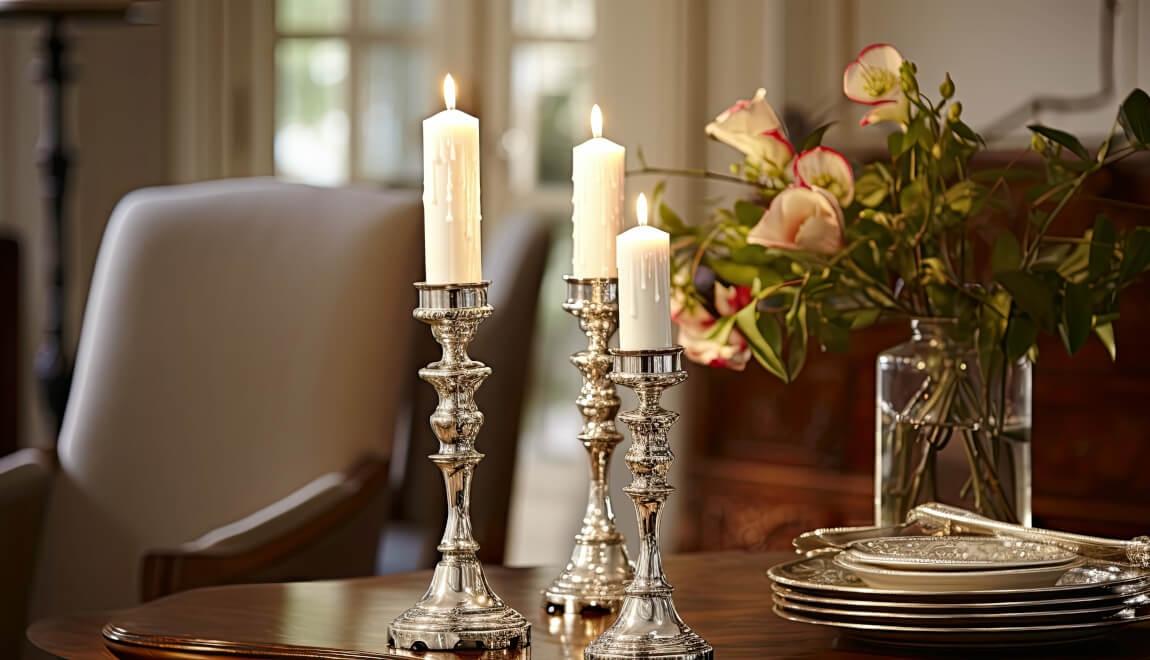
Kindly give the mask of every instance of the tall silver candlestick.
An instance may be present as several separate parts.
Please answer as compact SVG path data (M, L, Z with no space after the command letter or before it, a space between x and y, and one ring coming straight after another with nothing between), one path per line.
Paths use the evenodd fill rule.
M475 439L485 419L474 401L475 392L492 370L467 356L467 349L480 323L494 311L487 301L488 282L472 284L416 284L419 294L419 305L413 316L431 326L433 336L443 349L442 359L418 371L421 378L435 387L440 401L430 420L440 451L428 457L441 470L446 486L448 511L445 531L438 549L442 554L424 598L393 621L387 634L392 647L415 650L503 649L529 646L531 626L521 614L506 605L489 587L476 554L479 546L472 536L469 511L471 483L475 467L484 456L475 449Z
M668 660L712 660L713 648L681 620L672 601L673 590L664 573L659 542L661 510L672 489L667 480L673 458L667 434L679 415L660 406L663 391L686 380L686 373L682 368L682 348L678 346L667 349L633 351L613 350L614 364L611 380L634 390L639 400L639 408L619 415L632 433L632 444L625 457L635 480L623 490L634 500L640 531L640 547L635 579L627 586L625 599L616 622L585 650L586 660L607 660L645 658Z
M591 609L614 610L624 599L626 583L633 578L634 572L626 551L625 538L616 527L609 492L609 466L613 451L622 438L614 422L620 403L615 387L608 376L613 364L607 347L618 325L618 281L614 278L578 278L566 275L567 298L563 308L577 318L588 340L588 349L574 354L570 360L582 373L582 387L576 403L583 417L583 427L578 437L588 451L591 473L587 506L570 560L563 571L544 592L545 607L549 614L576 613Z

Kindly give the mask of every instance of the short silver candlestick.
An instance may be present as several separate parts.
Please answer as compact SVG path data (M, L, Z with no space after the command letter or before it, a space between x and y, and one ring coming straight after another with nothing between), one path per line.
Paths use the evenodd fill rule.
M626 585L635 574L627 553L625 539L616 527L609 492L609 468L613 451L622 438L614 422L621 403L609 375L613 364L607 346L618 325L618 280L614 278L578 278L566 275L567 295L563 308L577 318L588 340L587 349L571 355L571 361L582 374L582 387L576 403L583 417L583 425L578 437L588 452L590 464L590 482L586 509L570 560L563 571L544 592L545 608L549 614L570 613L615 609L623 601Z
M472 473L484 455L475 450L475 439L485 419L473 400L476 390L491 373L491 368L467 356L467 349L480 323L494 311L487 301L488 282L469 284L416 284L420 303L413 316L430 326L434 337L443 349L442 359L418 371L421 378L435 387L440 401L430 420L433 431L439 442L439 451L429 457L444 475L448 508L446 528L438 549L442 554L424 598L391 622L387 636L391 647L414 650L507 649L529 646L531 626L521 614L506 605L489 587L476 554L479 546L472 536L469 510Z
M611 350L615 365L610 380L635 390L640 406L618 416L631 430L632 444L625 457L634 479L624 490L634 501L640 532L640 546L635 578L628 586L617 620L585 650L585 660L659 659L666 660L712 660L713 648L681 620L672 601L672 588L664 574L659 542L661 510L672 489L667 481L673 458L667 434L679 415L660 406L663 391L686 380L686 373L682 367L682 346L656 350Z

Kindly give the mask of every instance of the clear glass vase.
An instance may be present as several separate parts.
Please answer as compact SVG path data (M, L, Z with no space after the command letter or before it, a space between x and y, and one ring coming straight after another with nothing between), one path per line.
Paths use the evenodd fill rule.
M1030 457L1032 365L1026 357L984 377L972 334L950 319L913 320L911 340L881 353L877 359L875 524L888 525L904 522L907 511L920 503L936 501L960 506L999 520L1031 525L1031 461Z

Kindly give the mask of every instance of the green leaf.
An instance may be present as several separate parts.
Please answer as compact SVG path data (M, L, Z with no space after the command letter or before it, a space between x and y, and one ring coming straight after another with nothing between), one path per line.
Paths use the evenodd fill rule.
M765 212L765 209L755 204L742 200L738 200L734 206L734 211L737 222L741 225L747 227L753 227L758 224Z
M1115 249L1116 233L1113 225L1105 215L1099 215L1095 221L1091 237L1088 260L1088 272L1091 280L1101 277L1110 271Z
M708 264L719 278L730 284L745 285L751 285L759 274L760 269L754 265L742 264L723 259L709 259Z
M873 172L869 172L862 175L855 183L855 199L864 206L871 208L879 206L886 197L889 191L889 187L879 174Z
M684 222L669 205L660 203L658 208L659 210L659 227L671 234L675 235L683 233L688 228Z
M887 136L888 150L892 158L896 158L906 151L906 145L912 145L913 141L904 140L904 133L897 131L893 131Z
M805 301L802 295L796 295L792 305L785 318L789 340L788 345L787 358L788 378L793 382L801 371L806 359L807 339L809 332L807 321L807 309Z
M1064 131L1037 124L1027 126L1027 128L1032 131L1068 149L1077 156L1084 160L1090 160L1089 153L1079 140L1074 136Z
M871 326L878 321L881 315L881 310L876 308L860 309L850 317L850 329L855 330L862 329Z
M759 323L756 318L757 313L754 305L749 305L735 315L737 327L747 340L753 356L764 368L784 382L789 382L787 371L783 364L780 356L781 350L781 333L774 318L767 314L763 314L763 324Z
M945 200L949 207L955 212L963 215L968 214L971 210L975 196L977 195L980 189L980 185L975 182L968 180L964 180L957 183L945 192Z
M1087 284L1067 284L1063 301L1063 309L1062 324L1060 329L1065 346L1071 355L1075 354L1084 344L1089 336L1092 323L1092 315L1090 289Z
M837 122L830 122L820 126L815 129L800 142L799 153L813 148L819 146L826 131Z
M777 256L773 256L765 247L755 244L749 244L732 250L730 254L731 261L741 264L746 264L758 266L763 266L778 261Z
M1142 273L1150 263L1150 227L1137 227L1127 235L1124 244L1122 263L1120 269L1120 279L1125 282L1130 280Z
M1134 89L1126 98L1122 104L1119 116L1119 120L1129 141L1136 146L1144 149L1150 147L1150 96L1141 89Z
M1029 314L1040 327L1053 330L1055 323L1055 302L1056 292L1053 287L1044 280L1033 273L1019 270L1000 272L994 277L1010 293L1018 307Z
M951 123L951 127L954 133L970 143L977 143L981 142L981 138L968 125L961 121L955 121Z
M1116 361L1116 347L1114 329L1112 322L1098 325L1094 328L1094 332L1106 349L1112 361Z
M992 248L991 264L993 273L995 274L1018 269L1022 257L1020 245L1016 237L1011 232L1007 231L999 235Z
M1037 340L1038 328L1028 316L1022 315L1011 318L1006 335L1006 357L1009 362L1013 362L1025 355Z

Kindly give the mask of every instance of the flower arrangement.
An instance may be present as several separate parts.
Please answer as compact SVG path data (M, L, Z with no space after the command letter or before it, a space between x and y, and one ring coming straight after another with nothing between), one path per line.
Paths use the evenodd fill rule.
M915 66L889 44L874 44L864 48L843 72L843 91L850 100L869 108L860 125L893 124L899 128L887 137L889 157L854 167L842 153L821 144L827 124L798 141L791 141L762 90L722 112L706 128L707 135L739 151L744 158L726 173L701 172L697 174L746 184L749 193L699 225L686 223L662 201L663 183L653 193L659 224L673 236L674 318L689 359L714 366L742 370L751 359L787 383L801 372L811 339L822 349L843 350L850 332L887 317L951 319L977 341L983 369L999 368L1024 356L1035 357L1038 332L1057 333L1072 354L1094 333L1113 355L1118 294L1150 265L1150 227L1120 232L1102 215L1083 236L1052 236L1055 221L1089 176L1150 146L1150 96L1137 89L1126 98L1110 135L1093 151L1068 132L1033 124L1031 150L1041 158L1042 168L973 169L970 161L987 147L981 137L963 121L954 83L947 74L935 100L920 90ZM1012 214L1026 216L1019 228L994 220ZM1023 209L1014 208L1019 185L1028 201Z
M926 500L951 501L998 519L1027 523L1030 515L1029 447L1031 371L1040 332L1057 334L1072 355L1095 334L1115 358L1114 330L1120 293L1150 266L1150 227L1120 231L1102 214L1082 236L1055 236L1055 224L1089 177L1113 163L1150 149L1150 96L1138 89L1125 98L1113 128L1095 150L1067 132L1032 124L1031 161L1022 167L972 168L972 159L987 148L983 139L963 121L954 81L947 74L933 99L919 89L916 66L891 45L866 46L843 73L844 95L868 109L860 125L892 124L885 157L854 167L842 153L821 144L828 125L792 142L762 91L718 114L705 133L742 153L728 173L668 170L643 166L641 173L683 173L741 183L749 192L702 223L686 223L662 199L663 183L653 193L658 222L672 237L672 312L686 356L698 363L741 370L752 360L786 383L798 378L812 343L824 350L845 350L851 332L889 318L913 319L917 339L880 355L877 436L876 522L899 523L910 508Z

